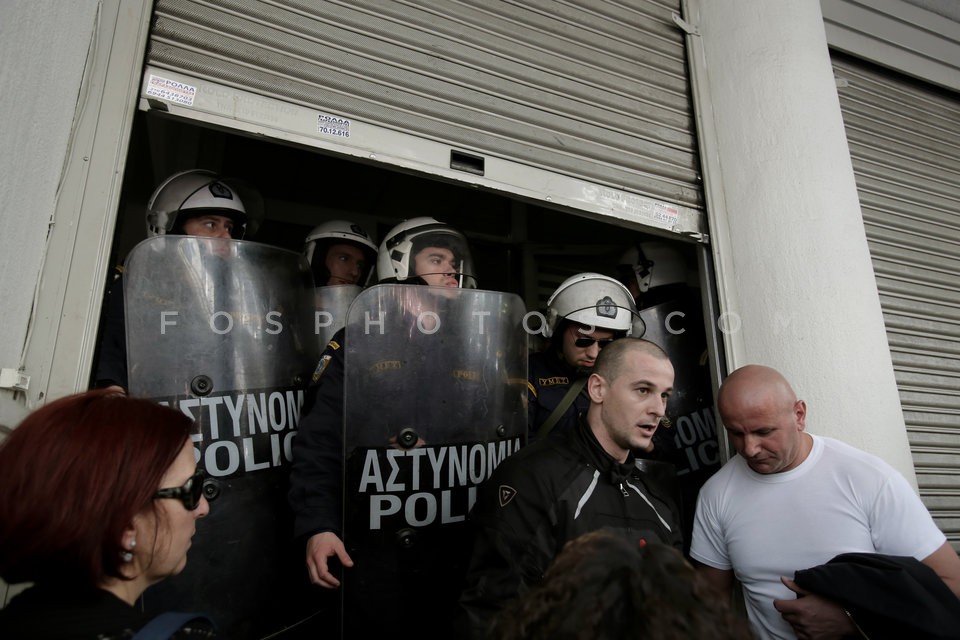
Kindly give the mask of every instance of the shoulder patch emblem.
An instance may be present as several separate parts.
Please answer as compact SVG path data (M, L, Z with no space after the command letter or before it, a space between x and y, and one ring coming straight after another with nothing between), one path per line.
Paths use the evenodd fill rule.
M506 506L517 495L517 491L513 488L507 485L500 485L498 489L498 500L501 508Z
M316 384L323 374L328 365L332 358L332 355L325 355L321 357L321 358L313 374L312 379L312 383Z

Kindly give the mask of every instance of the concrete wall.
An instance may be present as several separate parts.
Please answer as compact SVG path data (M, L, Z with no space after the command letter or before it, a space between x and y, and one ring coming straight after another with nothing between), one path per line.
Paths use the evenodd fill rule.
M818 1L775 2L690 0L687 20L700 32L691 40L704 169L721 308L733 323L724 334L729 369L755 362L775 367L788 377L808 406L808 427L811 432L831 436L880 455L916 483L872 268Z
M0 132L0 217L0 312L0 367L16 369L21 366L41 270L47 253L49 227L52 223L87 58L97 15L97 0L5 0L0 5L0 109L3 125ZM5 401L0 407L0 427L15 424L22 415L21 404ZM5 397L12 391L0 391Z

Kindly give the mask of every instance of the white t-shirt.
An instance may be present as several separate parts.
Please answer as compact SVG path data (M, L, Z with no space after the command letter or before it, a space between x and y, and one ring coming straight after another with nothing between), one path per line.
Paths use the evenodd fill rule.
M756 474L738 454L708 480L699 493L690 553L695 560L724 571L732 568L743 589L749 619L758 638L796 639L791 627L773 606L773 599L792 599L796 595L780 583L780 576L793 578L795 571L822 564L839 554L849 552L870 552L913 557L921 561L939 548L946 539L908 482L895 469L877 457L830 438L813 436L813 447L807 458L793 470L772 474Z

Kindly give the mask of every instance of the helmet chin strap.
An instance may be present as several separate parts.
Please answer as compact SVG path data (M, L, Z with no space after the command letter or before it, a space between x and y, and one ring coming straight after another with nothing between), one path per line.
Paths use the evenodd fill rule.
M404 283L428 286L432 286L420 275L416 275L404 281ZM462 271L457 272L458 280L458 288L463 288L463 283L465 275ZM442 272L438 272L427 274L428 275L442 275Z

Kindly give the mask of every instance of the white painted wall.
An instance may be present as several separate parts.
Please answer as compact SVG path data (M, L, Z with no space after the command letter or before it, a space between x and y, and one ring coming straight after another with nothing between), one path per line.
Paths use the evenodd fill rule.
M20 368L40 273L46 252L49 224L53 218L86 58L97 13L97 0L4 0L0 5L0 87L4 88L0 93L0 150L0 216L0 318L0 368ZM10 426L20 420L22 403L2 402L0 425ZM0 391L4 395L12 395L12 391Z
M686 17L701 33L691 39L705 178L721 309L741 320L738 330L724 333L730 370L748 363L763 363L784 372L808 406L808 428L815 433L835 437L883 457L916 483L906 434L828 52L818 0L779 2L688 0Z

